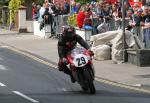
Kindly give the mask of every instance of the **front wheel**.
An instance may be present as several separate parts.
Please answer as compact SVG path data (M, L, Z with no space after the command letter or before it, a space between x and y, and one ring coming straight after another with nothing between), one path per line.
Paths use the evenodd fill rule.
M91 94L95 94L96 92L95 86L93 82L94 81L89 81L88 85L89 87L90 92Z
M85 92L89 91L88 90L88 87L84 86L81 86L82 90Z
M86 68L84 69L84 73L86 84L88 87L89 91L91 94L95 94L96 92L95 86L93 82L93 78L92 71L90 69Z

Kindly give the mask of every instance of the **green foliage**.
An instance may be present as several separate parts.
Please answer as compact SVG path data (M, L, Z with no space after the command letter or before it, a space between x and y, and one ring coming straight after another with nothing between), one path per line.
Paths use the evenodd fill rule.
M2 23L2 19L0 17L0 26Z
M68 24L72 25L73 26L77 26L77 14L74 14L68 17Z
M7 6L8 4L8 0L0 0L0 6L2 6L6 5Z
M10 12L10 20L11 22L15 22L16 14L16 13L18 9L21 5L22 4L24 3L24 0L10 0L9 4L8 8L9 6Z
M43 5L44 1L45 0L37 0L37 4Z
M91 0L75 0L75 2L80 2L78 3L85 4L91 2Z

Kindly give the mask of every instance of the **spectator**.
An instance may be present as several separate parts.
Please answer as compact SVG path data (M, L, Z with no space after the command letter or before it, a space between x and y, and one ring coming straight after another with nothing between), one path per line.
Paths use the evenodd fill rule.
M146 3L149 7L150 5L150 0L146 0Z
M76 4L77 9L77 13L78 13L81 7L81 4L79 3Z
M68 0L64 0L64 14L68 14L70 11L70 6L68 2L66 1Z
M61 5L59 15L62 15L67 14L65 9L63 5L62 7Z
M60 7L61 9L60 5L52 5L51 8L53 17L54 16L56 16L60 14Z
M116 21L117 20L121 17L118 16L118 7L120 7L116 4L115 3L112 7L112 14Z
M140 6L139 5L135 3L133 7L133 10L135 14L138 10L139 8L140 10Z
M51 6L52 12L53 10L52 17L53 17L52 22L52 31L53 29L52 33L53 35L56 31L56 29L55 29L58 18L56 17L62 13L60 9L61 9L59 4L54 4Z
M90 7L88 7L87 9L86 7L85 17L88 18L92 17L92 12Z
M133 20L133 14L132 10L128 10L127 13L126 19L130 19L128 20L131 21Z
M143 19L142 14L143 10L142 9L138 9L136 14L133 15L133 22L134 22L133 26L144 26L144 17Z
M125 7L125 16L127 16L127 12L126 11L131 10L133 10L130 5L129 2L126 1L124 4Z
M144 20L142 16L143 9L142 11L142 9L138 9L137 11L133 16L133 23L130 25L133 27L132 32L133 34L137 35L140 41L143 42L143 35L141 33L141 26L144 26Z
M39 23L43 22L42 14L43 15L45 11L45 4L44 2L42 7L41 7L39 11L39 15L38 22L41 22Z
M126 26L127 30L129 30L130 31L133 27L132 28L133 24L132 26L133 22L133 14L132 10L128 10L127 13L127 15L125 19L128 21L127 28Z
M85 17L85 12L86 10L85 6L82 6L80 9L80 10L77 16L77 24L80 29L84 26L83 25Z
M50 7L49 3L47 1L45 11L43 15L42 16L43 20L44 19L45 24L51 24L52 20L52 15L51 15L49 7Z
M150 12L148 6L144 6L143 18L144 18L145 23L149 23L150 21Z
M84 21L84 29L93 29L92 20L91 18L85 18Z
M119 9L119 5L118 4L114 4L112 7L112 17L115 21L115 25L114 23L116 29L120 29L121 27L121 21L122 23L121 18L121 17L118 10Z
M38 12L36 4L33 2L32 5L32 18L34 21L37 16L37 12Z
M45 3L51 4L49 2L49 0L45 0Z
M107 23L111 18L112 14L108 6L106 5L104 5L101 12L100 17L105 19Z
M35 20L39 20L38 19L40 15L40 12L39 12L41 8L41 6L39 5L37 5L37 14L35 16Z
M50 8L49 10L50 6L48 2L46 2L45 5L45 11L43 15L42 14L43 21L40 25L40 31L45 25L46 24L50 24L51 28L51 33L52 31L52 14L50 12Z
M148 6L144 6L144 10L143 15L144 20L145 22L146 18L148 18L149 14Z
M75 1L72 5L71 15L72 14L78 13L76 12L78 11L77 8Z
M97 3L96 8L96 15L100 15L102 7L103 6L99 3Z

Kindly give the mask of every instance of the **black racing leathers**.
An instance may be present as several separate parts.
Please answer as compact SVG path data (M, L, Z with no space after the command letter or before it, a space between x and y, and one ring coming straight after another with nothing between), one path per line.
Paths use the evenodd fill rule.
M76 36L75 34L71 40L67 40L67 38L63 37L63 35L60 36L58 43L58 52L59 58L58 67L60 71L62 71L67 74L70 75L71 79L71 80L74 84L75 80L72 74L71 70L69 70L69 69L66 65L64 61L64 57L66 59L67 54L73 49L76 47L77 43L78 43L82 46L87 49L89 49L89 47L87 43L82 39L82 37L76 34Z
M69 52L76 47L77 43L78 43L86 49L89 49L89 46L85 40L80 36L76 34L76 36L75 34L72 40L67 40L65 37L61 36L60 37L58 43L58 54L60 59L65 58L68 52Z

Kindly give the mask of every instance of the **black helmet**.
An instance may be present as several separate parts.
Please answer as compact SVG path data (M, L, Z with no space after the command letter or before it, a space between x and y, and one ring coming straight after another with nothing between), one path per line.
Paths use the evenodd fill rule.
M66 25L61 27L63 27L63 32L62 30L63 37L67 39L68 40L72 40L74 38L75 34L75 28L74 27L69 25Z

